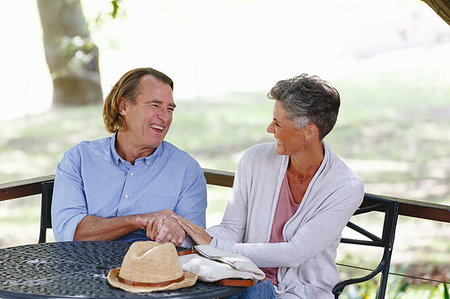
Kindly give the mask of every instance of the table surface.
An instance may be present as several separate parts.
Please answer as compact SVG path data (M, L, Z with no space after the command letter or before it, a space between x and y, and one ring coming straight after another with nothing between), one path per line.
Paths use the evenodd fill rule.
M123 258L131 243L116 241L86 241L84 242L63 242L34 244L0 249L0 298L34 298L38 297L63 298L74 297L97 298L115 298L119 297L130 298L155 297L160 298L210 298L230 296L244 290L237 287L230 287L198 281L194 286L171 291L144 293L130 293L110 286L107 280L109 270L120 267Z

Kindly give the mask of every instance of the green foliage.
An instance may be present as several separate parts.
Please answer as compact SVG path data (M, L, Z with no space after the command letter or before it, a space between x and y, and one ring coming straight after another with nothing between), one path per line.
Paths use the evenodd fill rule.
M406 281L406 278L394 275L389 275L388 287L386 291L385 298L394 299L415 299L419 298L424 299L449 299L449 292L445 283L440 283L435 285L429 284L416 284ZM368 281L357 285L351 285L345 288L343 293L340 298L343 299L378 299L377 292L378 288L377 283L373 280Z
M113 10L111 14L114 20L116 18L118 11L119 7L118 2L119 4L120 0L112 0L111 3L113 7Z
M401 297L406 291L410 285L410 283L404 281L403 277L395 275L390 275L386 292L386 297L389 298L401 298ZM405 266L399 270L398 273L405 274L407 271L407 265L405 268Z

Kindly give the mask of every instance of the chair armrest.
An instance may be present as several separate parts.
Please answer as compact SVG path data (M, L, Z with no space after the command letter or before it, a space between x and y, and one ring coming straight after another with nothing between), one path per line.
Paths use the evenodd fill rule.
M374 270L373 270L368 274L362 277L357 278L353 278L342 281L338 283L333 287L332 292L335 296L337 299L342 292L345 287L352 284L357 284L371 279L375 276L382 271L387 261L383 259Z

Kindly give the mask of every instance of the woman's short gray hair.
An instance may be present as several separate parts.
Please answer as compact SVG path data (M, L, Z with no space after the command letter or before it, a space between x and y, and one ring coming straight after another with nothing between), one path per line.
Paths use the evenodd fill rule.
M340 104L340 97L339 92L325 81L316 76L306 74L302 74L294 78L278 81L268 94L268 98L280 101L282 107L286 112L286 116L294 122L296 129L300 129L312 122L319 128L319 138L322 140L332 129L336 122Z

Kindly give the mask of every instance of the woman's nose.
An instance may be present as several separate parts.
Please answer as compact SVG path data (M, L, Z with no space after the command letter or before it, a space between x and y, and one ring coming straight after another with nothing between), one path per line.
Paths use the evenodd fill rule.
M267 128L266 131L269 133L274 133L273 126L273 122L271 122Z

